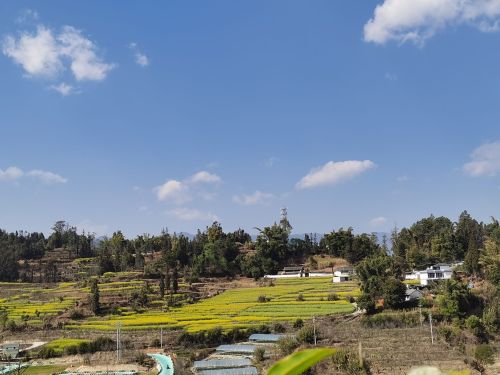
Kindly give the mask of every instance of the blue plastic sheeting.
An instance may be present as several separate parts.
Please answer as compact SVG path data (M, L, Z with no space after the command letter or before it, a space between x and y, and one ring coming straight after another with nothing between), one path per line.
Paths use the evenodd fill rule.
M247 358L236 358L232 359L213 359L209 360L195 361L193 367L195 370L212 369L227 369L234 368L251 366L251 361Z
M226 369L204 370L199 372L199 375L258 375L257 369L254 367L246 367L242 368Z
M250 341L268 343L273 343L279 341L282 337L283 339L284 335L276 334L252 334L249 338Z
M216 348L216 351L220 353L227 353L248 354L253 354L257 346L253 345L237 344L235 345L220 345L220 346Z
M151 357L159 364L161 369L158 375L173 375L174 373L174 367L172 359L168 356L160 354L147 354Z

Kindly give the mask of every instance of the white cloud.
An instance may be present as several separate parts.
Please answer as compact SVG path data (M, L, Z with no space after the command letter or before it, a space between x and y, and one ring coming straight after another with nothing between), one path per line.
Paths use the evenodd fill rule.
M172 202L176 204L182 204L192 200L195 196L200 197L205 200L211 200L215 196L215 192L206 191L199 185L214 184L221 182L221 178L215 174L210 173L206 171L200 171L182 181L176 180L175 179L167 180L164 184L153 189L160 201Z
M373 218L369 223L370 227L375 228L379 228L383 226L387 223L387 219L384 217L380 216L380 217Z
M265 165L266 167L271 168L280 160L276 157L270 157L267 161L266 159Z
M176 219L184 221L218 221L218 217L210 212L203 212L199 210L190 208L180 207L167 211L168 214L175 217Z
M149 58L143 53L139 51L137 43L133 42L129 44L129 48L133 51L134 51L134 55L136 64L141 65L139 66L145 67L149 65Z
M76 92L73 86L63 82L57 85L51 85L50 88L58 92L62 95L64 96L68 96Z
M233 196L233 201L236 203L243 205L255 205L268 202L270 200L274 198L274 195L269 193L264 193L260 191L256 190L253 194L247 195L246 194L238 195Z
M154 189L157 195L158 200L163 201L172 201L178 204L181 204L189 201L192 199L188 192L188 187L182 182L175 180L167 180L163 185L159 186Z
M20 178L24 175L24 172L19 168L14 166L10 166L12 167L9 167L5 170L0 169L0 181L11 181L16 180Z
M217 183L221 181L220 177L218 175L210 173L206 171L200 171L193 175L189 180L192 183Z
M39 19L39 16L37 11L32 9L26 9L22 11L21 14L16 20L17 23L25 23L31 21L35 21Z
M473 177L484 176L493 176L500 173L500 141L495 141L497 142L486 143L475 149L471 155L471 161L463 165L463 169L466 174Z
M31 33L24 31L17 37L9 35L3 40L2 47L3 54L10 58L16 63L22 66L28 76L37 77L55 78L69 67L76 80L80 81L87 80L99 81L105 79L107 75L116 65L104 62L97 54L97 48L94 42L85 37L81 31L71 26L64 26L59 34L54 33L51 29L39 24L35 33Z
M37 179L43 183L48 185L60 183L65 183L69 180L59 175L49 171L37 170L33 170L26 173L27 176L33 177Z
M65 183L69 180L55 173L49 171L37 170L33 170L26 172L15 166L11 166L4 170L0 170L0 181L12 181L17 180L25 176L32 177L41 182L49 185L59 183Z
M105 79L109 71L117 65L103 62L101 58L96 53L96 47L94 43L82 35L81 31L71 26L64 26L63 31L57 38L60 44L59 47L61 55L68 57L71 61L71 70L78 81L85 80L90 80L99 81Z
M361 174L366 171L375 167L375 164L369 160L360 161L354 160L350 160L348 161L344 161L338 162L330 161L323 166L312 170L296 184L296 189L305 189L337 184L337 183L351 179Z
M384 44L389 41L395 41L402 43L409 41L421 45L443 27L464 24L472 24L483 32L498 31L499 27L498 23L500 15L500 0L385 0L376 7L373 16L364 26L364 41L380 44Z
M63 69L63 65L60 56L59 46L51 31L43 26L38 26L36 34L30 34L26 32L21 33L20 38L16 38L10 35L5 38L2 45L3 54L10 58L23 67L27 74L31 76L42 76L49 77L54 76Z
M409 181L409 177L405 175L401 176L398 176L396 179L396 181L401 183Z

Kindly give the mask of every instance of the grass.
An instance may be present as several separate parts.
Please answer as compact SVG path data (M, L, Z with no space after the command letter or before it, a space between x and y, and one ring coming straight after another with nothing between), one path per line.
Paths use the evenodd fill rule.
M46 348L53 349L58 354L63 354L66 348L78 345L83 342L90 342L90 340L82 339L68 339L64 338L66 339L57 339L52 341L45 345Z
M124 316L90 319L83 322L76 322L67 326L68 328L106 330L115 330L117 324L121 324L124 329L149 329L161 327L175 329L184 329L190 332L202 331L218 327L225 329L238 327L242 328L280 321L293 321L298 318L308 319L314 316L354 312L354 306L345 299L334 301L327 301L327 296L331 293L335 293L340 297L359 296L359 290L356 284L351 282L338 284L333 284L330 277L322 278L277 279L274 286L232 289L213 297L194 304L184 306L166 311L149 311L142 313L128 313ZM258 301L260 295L265 295L269 301L264 303ZM296 301L299 294L304 295L304 301Z
M57 374L63 372L66 368L66 366L50 365L46 365L42 366L32 366L25 369L23 369L22 374L25 375L46 375Z

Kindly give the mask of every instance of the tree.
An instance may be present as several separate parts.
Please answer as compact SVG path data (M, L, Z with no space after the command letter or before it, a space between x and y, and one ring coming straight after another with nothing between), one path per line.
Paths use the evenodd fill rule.
M393 277L389 277L384 283L383 292L384 306L395 309L403 306L405 301L406 291L406 286L399 280Z
M481 301L470 292L466 284L452 279L445 280L440 284L437 299L437 304L442 315L449 320L456 318L463 318L475 308L481 308Z
M497 228L490 236L490 237L485 243L484 249L481 255L479 260L479 264L483 271L485 278L494 285L498 288L500 285L500 229Z
M165 294L165 276L162 274L160 274L159 289L160 298L163 299Z
M178 271L177 267L174 267L172 274L172 287L173 293L177 293L179 287L178 280Z
M96 279L92 279L91 283L90 292L90 298L89 303L91 311L95 314L98 314L100 311L100 294L98 284L98 280Z

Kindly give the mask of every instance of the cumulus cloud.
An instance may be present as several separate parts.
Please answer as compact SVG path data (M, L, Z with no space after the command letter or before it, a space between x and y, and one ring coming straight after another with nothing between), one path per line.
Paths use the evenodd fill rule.
M11 181L16 180L20 178L24 175L24 173L20 168L13 166L4 170L0 169L0 181Z
M25 176L33 178L45 184L50 185L60 183L65 183L69 180L55 173L49 171L39 170L32 170L25 172L21 169L12 165L5 170L0 170L0 181L11 181L18 180Z
M221 181L220 177L218 175L210 173L206 171L200 171L193 175L189 180L193 183L217 183Z
M369 223L370 227L375 228L379 228L383 226L387 223L387 219L384 217L380 216L380 217L373 218Z
M144 53L140 52L137 43L133 42L129 44L129 47L134 53L135 62L140 66L145 67L149 65L149 59Z
M51 85L50 88L58 92L62 95L64 96L68 96L72 94L76 93L76 92L73 86L63 82L57 85Z
M188 192L188 188L183 182L175 180L167 180L164 184L155 188L158 200L163 201L172 201L178 204L181 204L191 200L192 199Z
M296 184L296 189L305 189L314 188L322 186L333 185L353 178L375 167L375 164L369 160L359 161L353 160L352 160L338 162L330 161L323 166L312 170Z
M37 179L43 183L48 185L60 183L65 183L69 180L55 173L49 171L37 170L33 170L28 172L27 171L26 175L34 178Z
M385 0L376 7L373 16L364 26L364 41L380 44L384 44L389 41L395 41L401 43L409 41L420 45L438 31L448 26L467 24L473 25L483 32L499 31L500 7L500 0Z
M70 26L64 26L59 34L40 24L34 34L24 30L17 36L9 35L4 38L2 45L3 54L22 67L28 76L33 77L55 78L61 74L64 70L69 69L77 81L91 80L98 81L105 79L107 75L117 65L105 62L99 55L96 44L83 35L82 31Z
M471 155L472 160L463 166L463 170L467 175L475 177L482 176L494 176L500 172L500 141L494 141L496 142L486 143L475 149Z
M233 201L238 204L250 206L248 205L254 205L266 203L270 200L274 198L274 195L269 193L265 193L257 190L252 194L248 194L250 195L245 194L237 195L233 196Z
M184 207L180 207L167 211L168 214L174 217L179 220L186 221L218 221L218 217L210 212L204 212L196 209Z
M218 175L210 173L206 171L200 171L182 181L172 179L168 180L162 185L153 189L156 194L159 201L169 201L178 204L182 204L192 200L195 195L207 200L213 199L213 193L204 191L197 185L206 184L213 184L221 182L221 179Z

